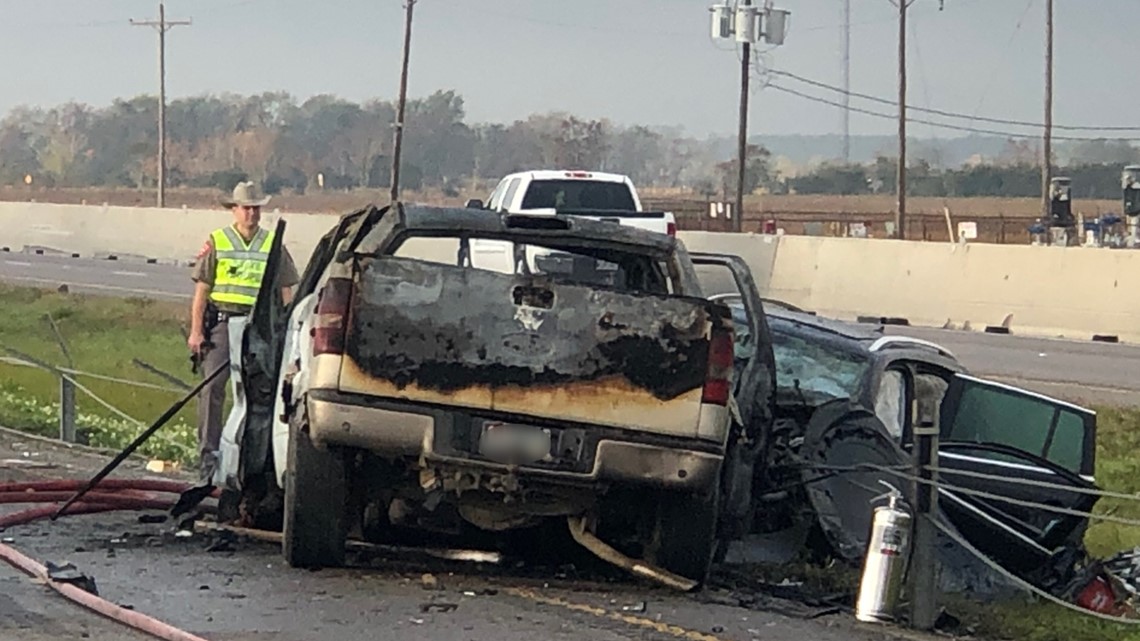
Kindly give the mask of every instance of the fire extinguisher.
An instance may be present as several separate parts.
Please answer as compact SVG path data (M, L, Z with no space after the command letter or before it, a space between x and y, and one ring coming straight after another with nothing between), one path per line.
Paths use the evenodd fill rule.
M865 555L855 614L858 620L868 622L895 620L894 613L900 599L908 562L913 515L901 491L884 481L878 481L890 489L888 493L876 497L870 502L874 504L885 498L887 503L874 508L868 548Z

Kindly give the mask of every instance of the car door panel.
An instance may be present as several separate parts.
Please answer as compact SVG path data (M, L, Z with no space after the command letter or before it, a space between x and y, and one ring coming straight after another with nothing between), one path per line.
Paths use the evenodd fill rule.
M1095 414L1089 410L1022 389L957 373L950 381L941 412L939 456L944 492L951 495L944 507L952 517L989 533L977 539L982 550L1006 559L1007 564L1028 573L1049 561L1049 555L1062 548L1078 546L1088 525L1087 517L1059 513L1044 506L1086 513L1094 507L1098 498L1087 490L1097 489L1092 476L1095 464ZM956 488L1008 498L1015 502L957 492Z
M743 536L749 528L755 509L753 497L764 474L763 462L767 457L767 450L775 417L776 402L775 393L776 368L770 332L760 296L747 264L738 256L693 251L689 256L697 269L714 267L727 270L729 278L721 277L726 287L734 287L742 302L747 318L742 319L733 314L734 322L745 325L737 328L733 397L740 414L741 426L733 430L723 467L722 488L724 499L720 529L721 539L731 540Z

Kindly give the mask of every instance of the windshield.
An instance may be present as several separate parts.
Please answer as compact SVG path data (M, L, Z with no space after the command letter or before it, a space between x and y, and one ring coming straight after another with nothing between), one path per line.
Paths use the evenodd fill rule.
M562 209L619 210L632 211L637 209L629 187L625 183L578 180L536 180L531 183L520 206L524 209L543 209L547 208Z
M797 379L799 387L805 394L814 393L832 398L852 398L856 396L870 365L869 360L859 353L842 347L830 335L801 327L796 328L794 333L787 331L791 328L773 326L773 348L777 371L777 389L794 391Z

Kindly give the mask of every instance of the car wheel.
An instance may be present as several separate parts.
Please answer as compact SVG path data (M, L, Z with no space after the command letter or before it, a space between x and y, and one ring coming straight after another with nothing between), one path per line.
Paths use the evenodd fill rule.
M283 533L283 550L287 563L293 567L339 567L344 564L347 534L347 472L344 454L336 449L320 449L313 444L306 429L295 419L290 425L285 482Z

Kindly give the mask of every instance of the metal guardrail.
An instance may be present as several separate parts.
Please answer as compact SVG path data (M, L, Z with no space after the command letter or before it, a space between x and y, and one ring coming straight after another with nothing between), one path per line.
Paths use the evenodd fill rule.
M0 363L32 368L49 372L58 377L60 386L59 440L69 443L75 443L77 439L76 426L78 415L76 407L76 391L81 392L122 420L143 427L143 422L131 416L98 395L85 385L75 379L87 378L144 389L173 393L184 393L192 387L176 377L138 359L133 359L136 365L171 382L172 387L78 370L73 367L58 367L6 346L0 347L12 356L0 356ZM161 436L157 437L166 444L184 448L185 445ZM66 359L73 364L62 338L57 334Z

